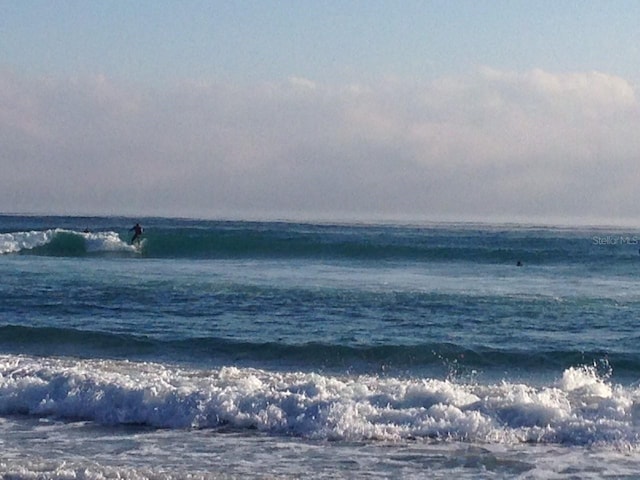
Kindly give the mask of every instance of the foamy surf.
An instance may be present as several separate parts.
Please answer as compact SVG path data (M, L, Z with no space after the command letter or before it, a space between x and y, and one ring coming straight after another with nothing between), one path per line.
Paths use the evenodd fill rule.
M367 375L335 376L312 373L287 373L247 368L228 367L206 370L181 368L164 364L106 360L84 360L5 355L0 357L0 416L21 414L41 418L91 421L103 425L138 425L168 429L217 429L222 427L237 430L259 431L269 435L301 437L316 440L401 442L415 439L512 445L522 444L595 445L636 451L640 444L638 421L640 392L637 388L612 385L591 367L569 368L555 385L539 386L506 382L483 385L428 378L390 378Z
M30 231L6 233L0 234L0 254L28 252L47 254L61 254L108 252L138 252L141 247L137 245L130 245L121 239L118 233L112 231L98 232L82 232L57 228L38 231Z

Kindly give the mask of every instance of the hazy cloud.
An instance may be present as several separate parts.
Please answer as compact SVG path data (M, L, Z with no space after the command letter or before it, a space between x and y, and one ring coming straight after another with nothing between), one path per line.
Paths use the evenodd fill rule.
M162 89L120 84L102 76L75 79L31 78L0 70L0 210L8 212L188 215L192 216L347 217L351 218L398 217L555 220L560 218L617 220L636 217L640 118L640 111L634 88L625 79L598 72L553 73L541 71L507 72L484 68L470 76L421 82L390 78L366 85L330 85L295 76L277 84L234 85L220 81L183 83Z

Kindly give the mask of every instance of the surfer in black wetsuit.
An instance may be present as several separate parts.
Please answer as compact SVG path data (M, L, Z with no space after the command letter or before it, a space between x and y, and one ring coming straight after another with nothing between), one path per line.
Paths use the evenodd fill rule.
M128 231L134 231L134 234L131 240L131 241L132 246L137 240L139 242L143 232L143 229L138 222Z

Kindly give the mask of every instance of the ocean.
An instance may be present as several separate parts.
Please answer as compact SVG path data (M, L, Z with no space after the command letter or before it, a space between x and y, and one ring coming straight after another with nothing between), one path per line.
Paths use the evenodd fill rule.
M0 472L3 479L275 479L296 478L347 479L638 478L640 474L640 289L640 233L613 227L557 227L461 223L375 224L216 221L162 218L4 216L0 216ZM138 220L145 229L142 242L132 247L130 229Z

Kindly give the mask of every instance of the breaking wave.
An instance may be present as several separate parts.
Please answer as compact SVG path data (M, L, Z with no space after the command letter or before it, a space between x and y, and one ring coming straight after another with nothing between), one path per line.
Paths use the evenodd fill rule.
M106 360L86 360L0 355L0 415L22 415L60 418L68 421L85 420L107 425L143 425L156 428L257 430L272 435L293 436L324 440L371 441L394 441L421 438L445 441L464 441L512 444L527 443L574 445L615 445L636 448L640 445L637 399L638 388L614 385L591 367L573 367L565 370L557 383L542 386L505 382L484 385L428 378L408 379L367 375L348 375L334 376L317 373L275 372L262 369L230 367L206 370L182 368L164 364Z
M300 258L369 261L449 262L461 261L479 263L515 264L518 260L528 264L580 263L609 264L637 258L637 250L632 242L623 243L617 236L614 241L592 236L588 232L563 234L549 230L533 231L523 230L507 236L501 231L491 232L458 227L443 228L400 227L396 226L364 227L352 226L235 222L204 222L190 226L161 226L148 228L141 246L129 246L127 231L100 231L91 233L59 228L46 230L0 233L0 254L17 253L56 256L76 256L90 254L139 253L146 257L163 258L221 259L228 258Z
M122 252L136 253L136 247L128 244L121 239L118 233L109 231L92 233L61 229L47 229L49 230L6 233L0 234L0 254L17 253L42 255L47 256L78 256L86 254Z

